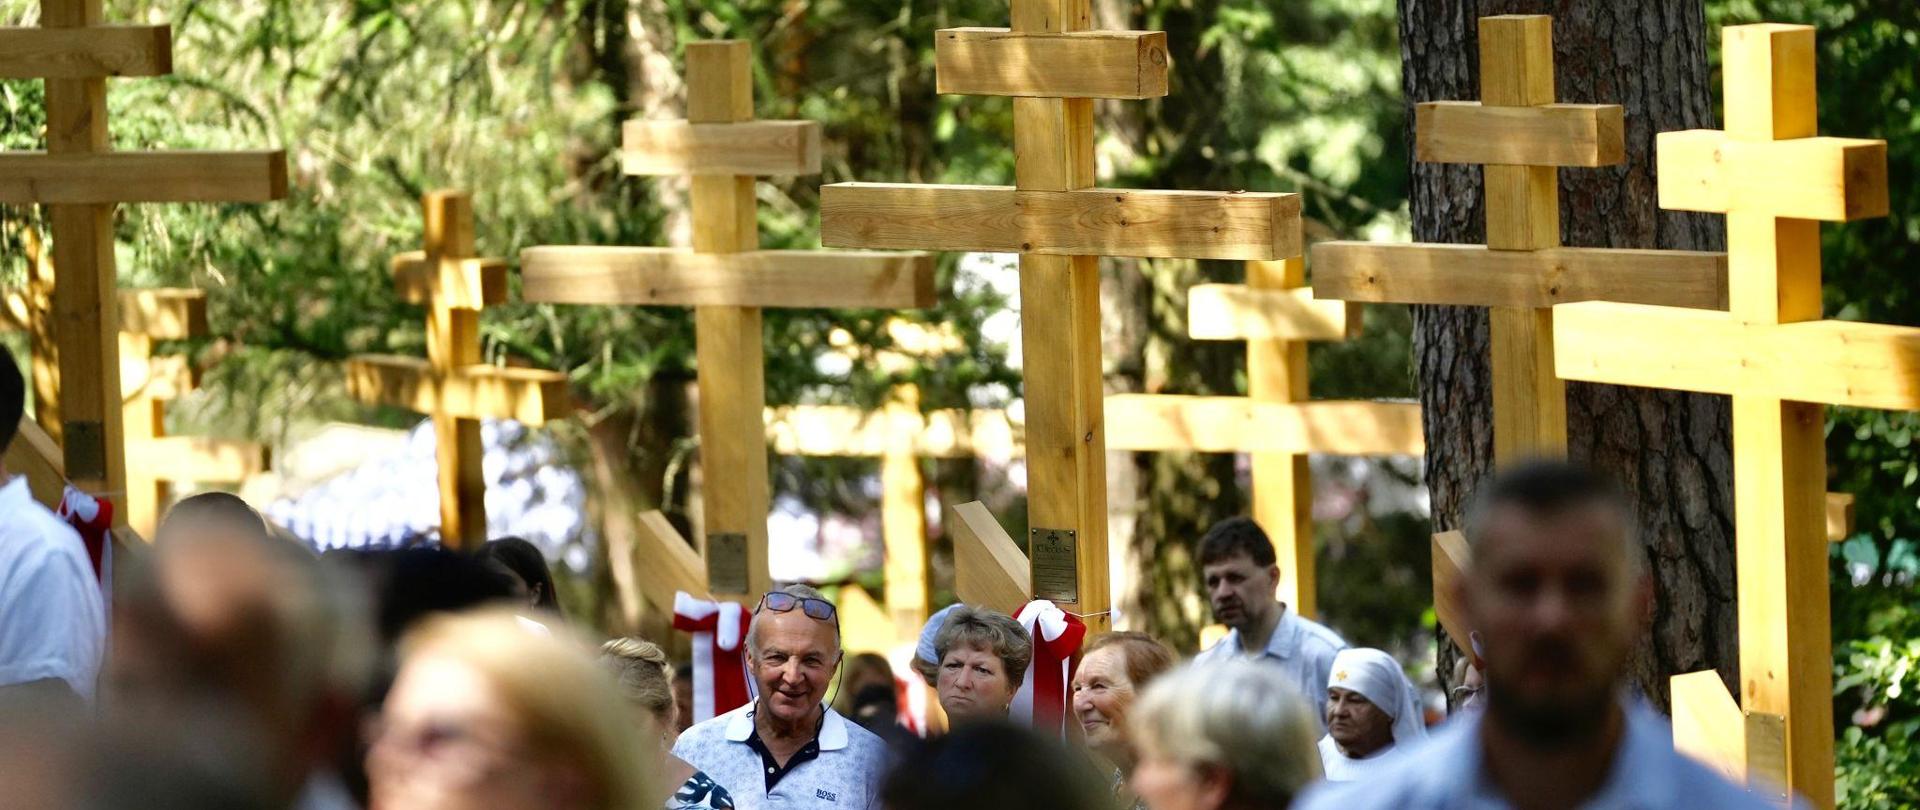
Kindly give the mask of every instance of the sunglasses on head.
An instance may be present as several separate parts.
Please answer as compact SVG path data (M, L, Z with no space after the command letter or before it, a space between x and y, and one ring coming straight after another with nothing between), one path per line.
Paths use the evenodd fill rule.
M833 621L836 616L836 608L830 603L822 599L798 596L784 592L775 591L765 594L759 604L759 608L781 613L792 611L798 607L810 618L820 621Z

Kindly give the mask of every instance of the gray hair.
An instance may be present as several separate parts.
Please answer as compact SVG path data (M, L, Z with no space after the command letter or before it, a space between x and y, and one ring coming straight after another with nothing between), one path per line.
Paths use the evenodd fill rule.
M756 607L749 624L745 639L745 647L749 654L757 656L759 649L759 633L762 617L767 612ZM827 599L823 593L811 586L803 584L793 584L774 589L771 593L783 593L804 599L810 598L833 604L832 600ZM835 630L835 651L839 652L840 644L839 634L840 624L836 606L835 618L830 622Z
M937 663L944 660L948 652L961 647L983 647L1001 659L1008 682L1016 686L1022 683L1033 656L1033 646L1029 634L1021 624L1003 613L970 605L961 605L951 612L935 637L934 644Z
M1133 707L1130 720L1132 735L1143 754L1166 757L1192 767L1216 766L1231 774L1230 794L1246 806L1283 807L1323 773L1316 744L1318 726L1312 709L1277 667L1245 660L1190 664L1156 679Z

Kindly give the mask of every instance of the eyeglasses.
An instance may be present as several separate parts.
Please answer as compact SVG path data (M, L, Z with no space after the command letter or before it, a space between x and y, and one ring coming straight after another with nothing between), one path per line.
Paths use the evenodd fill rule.
M830 603L822 599L798 596L781 591L765 593L756 610L764 609L779 613L789 612L798 607L810 618L820 621L833 622L837 614L836 608Z

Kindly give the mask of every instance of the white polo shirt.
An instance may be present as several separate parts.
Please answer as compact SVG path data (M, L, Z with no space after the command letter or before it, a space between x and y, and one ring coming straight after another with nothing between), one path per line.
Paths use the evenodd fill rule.
M751 703L693 726L681 734L672 753L704 773L727 790L740 810L763 808L879 808L879 789L891 761L884 741L826 706L817 738L818 755L802 762L797 754L772 790L767 789L762 755L748 741L755 733L754 714L758 702Z
M1254 660L1278 665L1314 709L1317 727L1324 734L1328 684L1335 655L1349 646L1335 631L1316 622L1299 616L1287 607L1263 650L1251 656ZM1247 655L1238 630L1231 630L1223 639L1195 656L1195 664L1220 662Z
M0 687L58 678L68 684L83 700L92 702L105 642L105 609L101 591L83 544L73 529L32 499L24 475L0 484Z

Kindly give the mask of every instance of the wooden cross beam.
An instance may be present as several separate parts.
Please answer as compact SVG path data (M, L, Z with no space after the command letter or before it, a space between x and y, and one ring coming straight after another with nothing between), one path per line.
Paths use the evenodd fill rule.
M478 328L482 308L507 301L507 266L504 260L477 257L472 200L465 191L432 191L423 198L425 249L397 255L392 261L394 284L403 301L427 306L427 359L372 355L350 358L346 368L349 391L362 402L400 407L431 415L436 435L442 543L453 548L474 548L487 539L481 419L513 419L534 427L566 416L573 408L565 375L554 371L501 367L483 363Z
M1304 264L1296 258L1277 262L1248 262L1246 285L1198 285L1189 291L1189 335L1196 339L1247 341L1248 397L1216 397L1145 394L1108 395L1105 405L1110 449L1248 452L1252 455L1253 517L1272 538L1283 571L1278 597L1302 616L1317 616L1309 453L1421 455L1424 451L1420 407L1414 403L1358 401L1308 401L1307 340L1341 340L1359 333L1361 324L1358 304L1317 300L1305 285Z
M877 457L881 459L883 539L886 553L885 601L896 638L912 639L921 631L932 611L924 482L919 459L986 456L1011 458L1021 449L1018 428L1003 410L940 410L922 414L916 385L898 385L892 398L878 413L845 406L791 406L767 409L769 438L776 453L810 456Z
M638 247L535 246L522 252L523 296L531 302L695 307L701 463L706 471L701 549L709 567L697 591L746 601L771 588L767 559L768 475L765 446L762 309L784 307L905 308L930 306L934 301L932 256L926 254L760 251L754 185L758 174L815 174L820 167L818 123L755 121L749 45L742 40L687 44L687 121L629 121L623 134L623 165L629 175L692 175L693 250Z
M841 247L1020 252L1020 264L1031 537L1034 546L1035 594L1084 615L1095 632L1108 626L1110 587L1106 524L1105 435L1099 319L1099 256L1277 260L1300 254L1300 198L1287 194L1095 189L1093 98L1146 99L1165 95L1168 61L1162 32L1092 30L1089 0L1012 0L1009 29L943 29L936 38L936 76L941 92L1014 97L1014 186L936 186L860 183L835 184L822 188L823 243Z
M126 489L126 461L119 378L118 308L111 215L114 204L135 202L264 201L285 197L287 184L284 152L114 152L109 149L105 78L120 75L160 75L171 69L170 38L164 26L116 27L102 25L102 0L42 0L41 28L0 28L0 76L46 80L47 150L0 153L0 203L47 205L52 228L55 281L52 302L57 349L58 429L48 431L61 442L65 474L82 489L115 497ZM118 509L115 521L123 520L127 510Z
M1824 404L1907 410L1920 409L1920 328L1821 320L1820 222L1884 216L1889 211L1884 141L1817 137L1813 27L1751 24L1723 29L1726 130L1661 133L1657 138L1661 207L1726 214L1729 234L1729 313L1598 302L1556 306L1558 369L1568 379L1732 395L1733 399L1737 565L1741 666L1740 702L1746 714L1784 717L1787 787L1822 807L1833 806L1832 670L1826 532ZM1756 747L1750 738L1746 755L1752 772Z
M1555 104L1551 23L1549 16L1495 16L1479 22L1481 102L1425 102L1416 107L1416 159L1426 162L1485 164L1486 246L1422 244L1406 245L1330 242L1313 246L1314 290L1319 297L1357 301L1479 306L1490 307L1495 463L1536 455L1565 455L1565 389L1553 366L1553 305L1572 301L1605 300L1704 308L1726 307L1725 257L1714 253L1560 247L1556 168L1618 165L1624 158L1621 106Z

